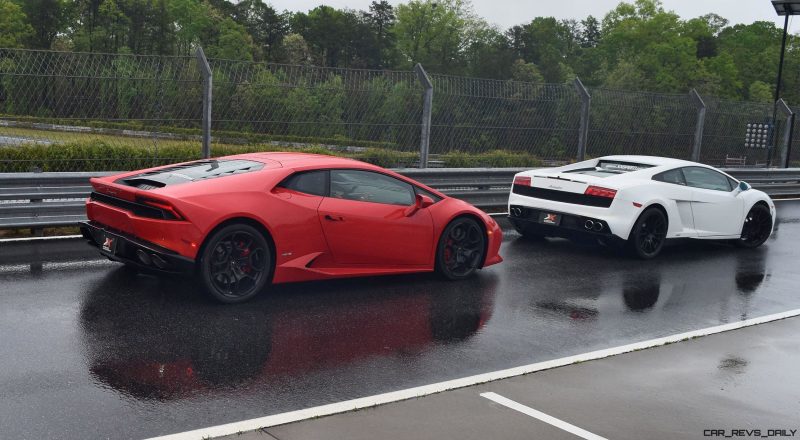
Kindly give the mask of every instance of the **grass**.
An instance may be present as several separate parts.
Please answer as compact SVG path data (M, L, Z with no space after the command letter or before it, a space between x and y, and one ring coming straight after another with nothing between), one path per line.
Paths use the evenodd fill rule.
M34 140L49 140L53 145L30 142L17 146L0 146L0 172L19 172L37 169L44 171L99 171L136 169L165 164L200 159L200 142L195 139L161 139L105 134L40 130L16 127L0 127L0 136L19 137ZM284 143L269 141L241 144L212 142L212 153L214 157L253 152L284 151L296 151L331 155L356 159L387 168L415 166L418 159L418 153L383 147L360 147L356 149L333 145ZM535 167L543 165L538 157L525 152L514 152L501 150L480 153L453 151L440 154L436 157L446 167Z

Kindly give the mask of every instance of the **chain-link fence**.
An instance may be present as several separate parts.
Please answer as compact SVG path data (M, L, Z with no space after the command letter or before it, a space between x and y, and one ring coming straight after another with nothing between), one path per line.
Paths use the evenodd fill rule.
M575 148L577 144L581 102L573 86L558 84L539 84L435 75L431 75L434 93L431 132L431 154L484 153L494 151L506 151L512 153L525 153L549 160L569 160L575 157Z
M0 49L0 172L39 170L50 171L125 170L202 157L203 134L212 135L211 153L216 156L245 152L295 149L349 156L392 167L420 166L420 157L429 158L428 166L531 166L570 162L579 158L616 154L646 154L698 160L717 166L753 166L782 165L789 138L789 112L779 111L767 143L750 143L748 124L770 125L774 105L720 100L691 93L676 95L584 88L582 84L540 84L425 74L421 66L416 72L342 69L209 59L213 79L206 82L196 56L164 57ZM203 132L204 86L212 85L210 132ZM795 123L790 161L800 162L800 128ZM426 107L425 91L432 92L432 105ZM763 147L775 144L775 151Z
M213 133L220 138L235 138L243 133L253 134L267 140L302 143L333 144L352 147L378 147L401 151L417 151L419 144L421 108L420 99L421 88L413 72L403 72L345 69L253 63L224 60L210 60L213 76Z
M769 124L772 119L773 106L769 104L721 100L708 97L705 101L707 106L707 111L703 136L703 143L700 160L707 163L714 164L736 163L749 166L766 166L768 159L768 149L761 147L764 143L754 142L752 147L746 141L747 130L748 126ZM758 133L758 137L765 136L780 135L780 127L783 120L779 120L778 129L773 131L768 129L766 133Z
M141 167L172 161L168 147L181 146L195 148L192 134L198 131L201 112L200 79L194 57L167 57L56 52L0 49L0 167L0 171L25 171L38 168L48 170L97 170Z
M587 155L593 157L615 154L653 155L686 159L691 157L693 146L697 110L691 99L689 94L675 95L620 91L597 88L589 91L592 97Z

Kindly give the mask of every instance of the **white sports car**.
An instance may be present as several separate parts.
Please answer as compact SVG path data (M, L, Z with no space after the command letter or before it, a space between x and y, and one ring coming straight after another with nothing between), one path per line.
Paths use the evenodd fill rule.
M648 259L658 255L666 240L677 238L710 239L730 239L742 247L753 248L762 245L772 233L775 216L775 205L768 195L710 166L682 160L647 156L607 156L560 167L530 170L515 175L509 201L509 219L519 233L528 238L555 236L570 238L591 237L608 244L623 243L638 257Z

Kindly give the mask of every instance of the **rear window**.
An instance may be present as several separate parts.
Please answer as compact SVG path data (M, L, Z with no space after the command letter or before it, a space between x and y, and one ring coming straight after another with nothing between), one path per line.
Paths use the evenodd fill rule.
M647 164L620 161L600 160L594 168L590 168L568 171L570 173L590 175L598 177L607 177L645 169L653 167L653 165Z
M260 162L240 159L230 160L203 160L172 166L119 179L115 183L131 186L146 190L201 180L211 179L225 176L256 171L262 169L264 164Z

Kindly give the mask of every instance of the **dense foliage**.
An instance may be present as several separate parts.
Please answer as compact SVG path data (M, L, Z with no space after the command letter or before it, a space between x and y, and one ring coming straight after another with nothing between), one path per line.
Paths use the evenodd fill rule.
M533 17L504 31L475 15L469 0L411 0L394 7L384 0L374 0L366 12L321 6L308 11L278 11L262 0L11 0L0 0L0 47L10 47L117 53L173 55L189 53L194 46L203 45L209 57L352 68L407 69L419 61L431 72L502 79L561 83L577 75L589 86L683 93L695 87L704 95L769 102L776 74L781 32L772 22L730 25L723 17L712 14L686 20L663 8L659 0L637 0L633 3L621 3L602 18L588 17L564 20L547 17ZM791 39L787 56L785 94L790 102L800 102L800 52Z

